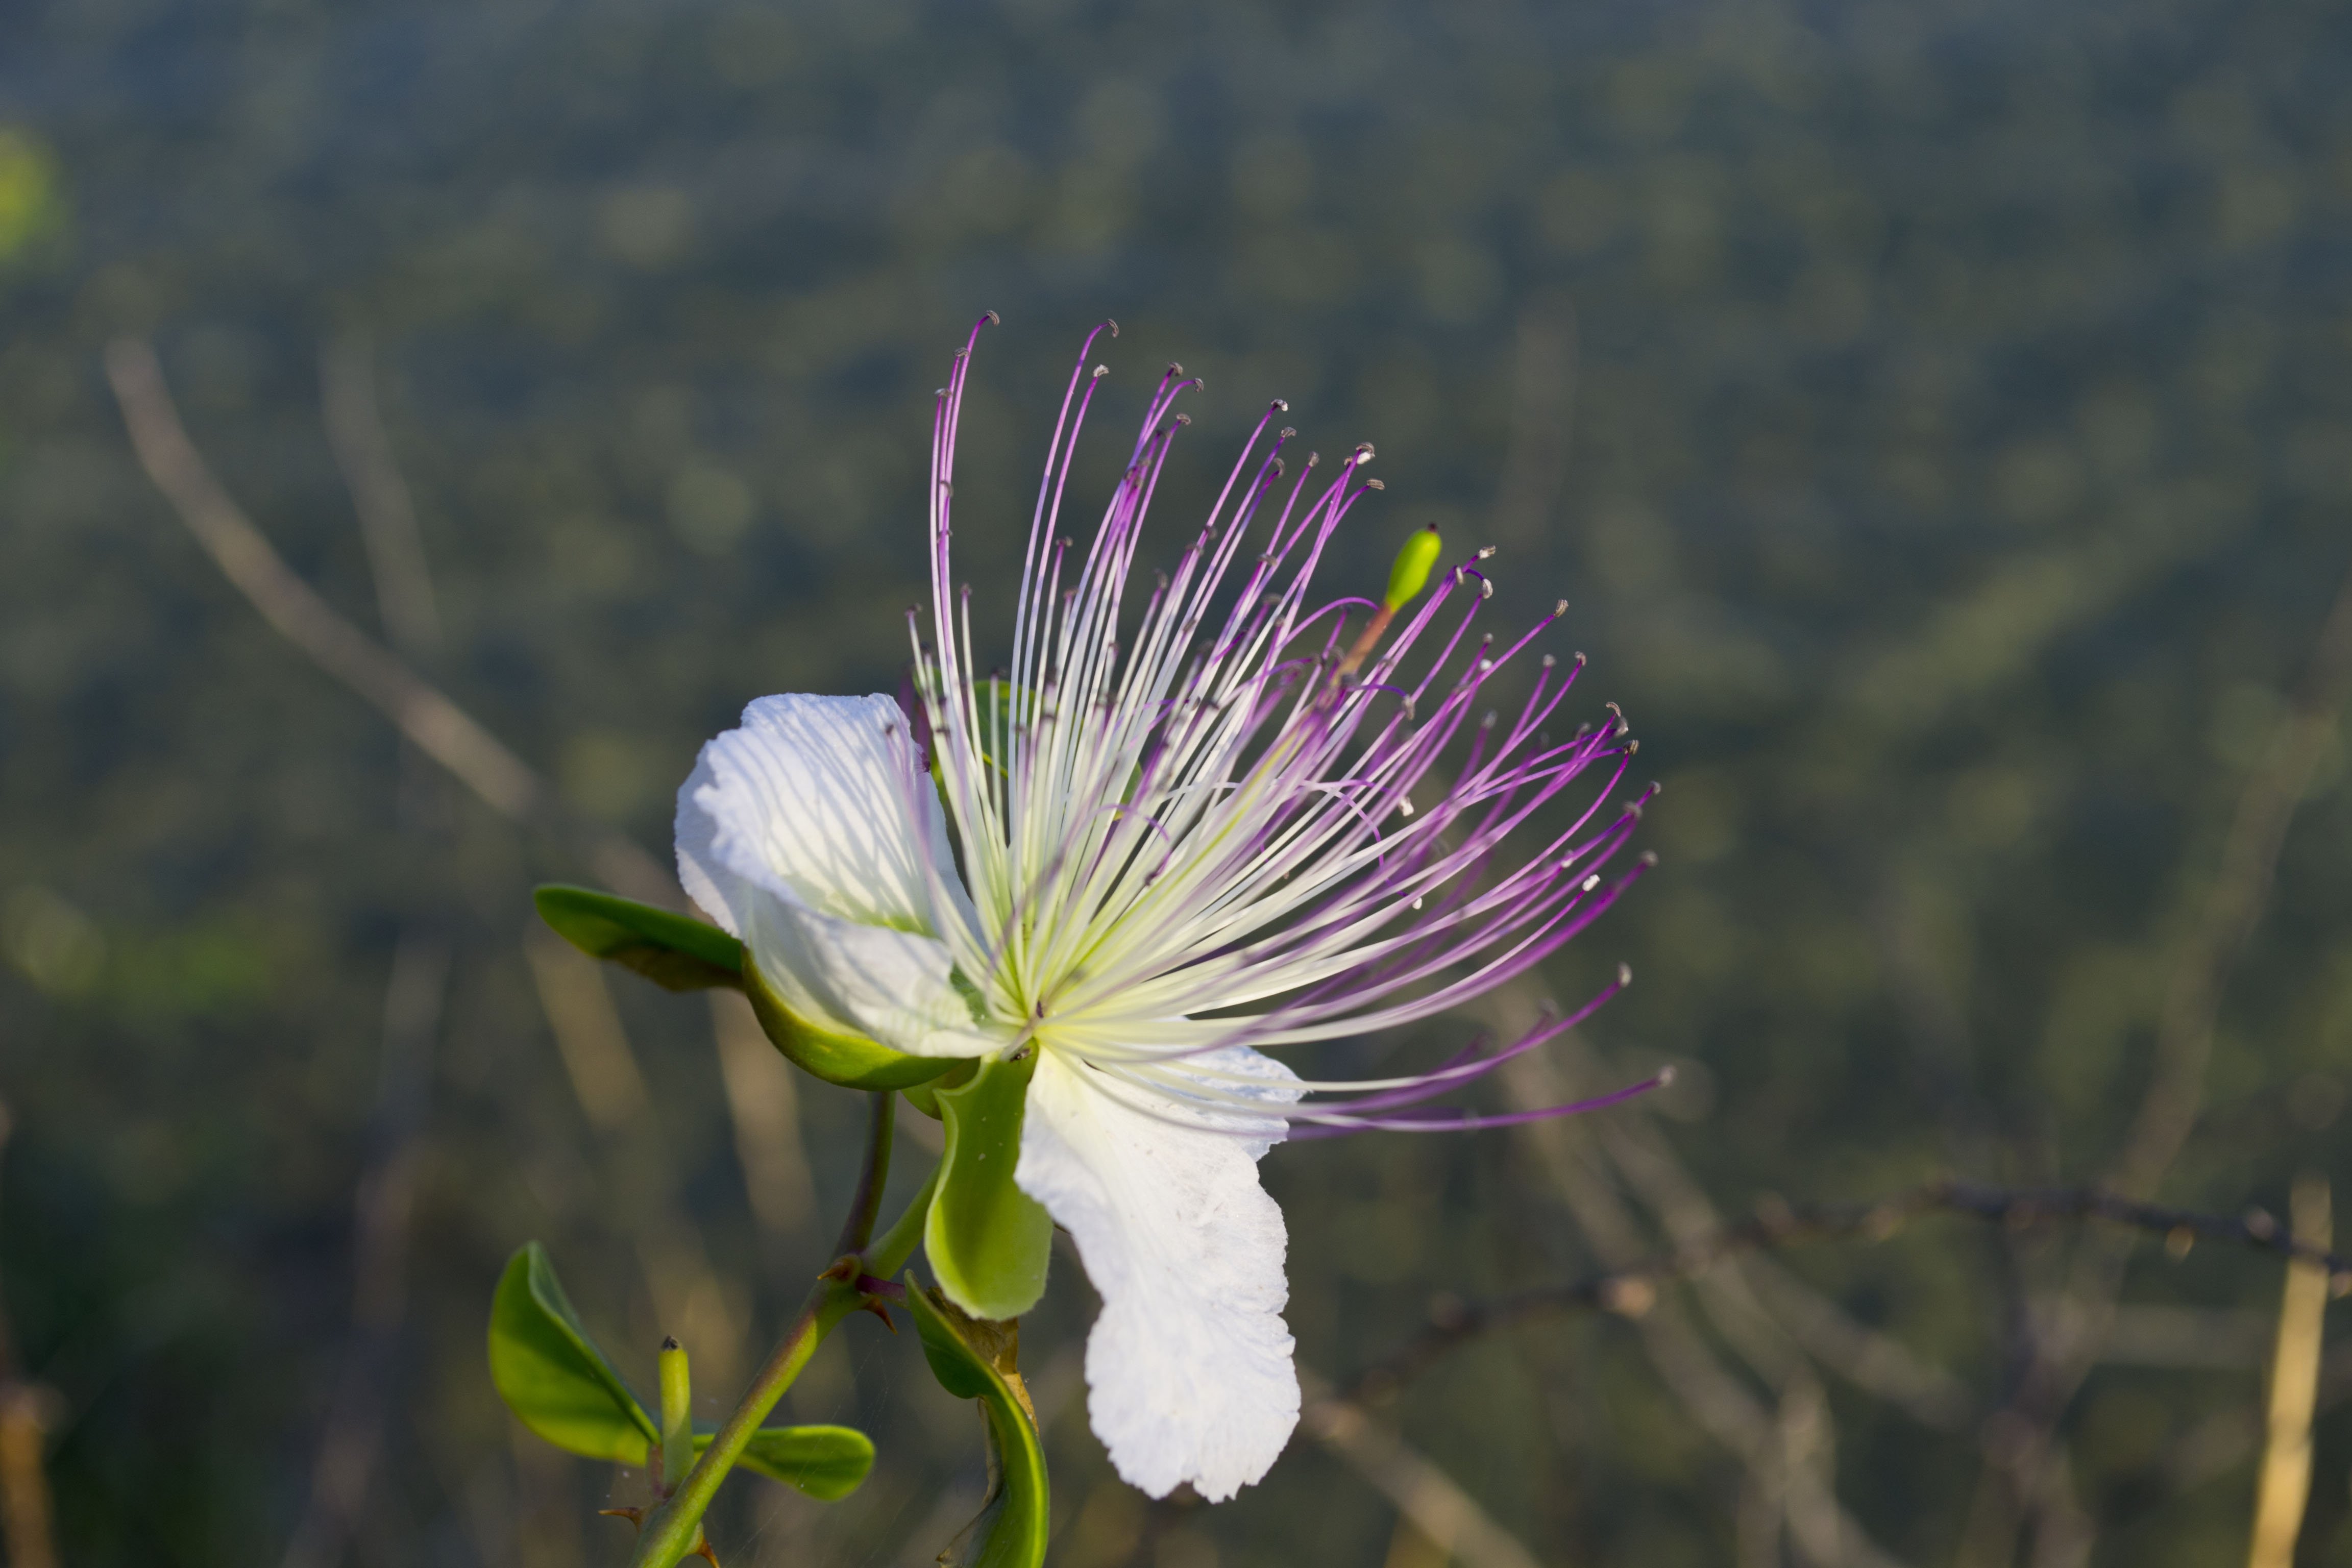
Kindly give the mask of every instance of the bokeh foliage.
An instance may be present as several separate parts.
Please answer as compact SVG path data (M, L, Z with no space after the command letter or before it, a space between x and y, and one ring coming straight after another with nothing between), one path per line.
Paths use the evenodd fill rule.
M2312 0L1903 4L1004 5L29 0L0 23L0 1037L13 1136L0 1200L0 1276L27 1363L68 1401L54 1466L69 1562L270 1562L294 1523L350 1325L352 1190L365 1160L393 936L421 922L459 949L434 1072L410 1293L365 1555L382 1563L617 1561L622 1527L585 1517L612 1479L516 1442L480 1363L482 1304L514 1245L544 1238L601 1338L643 1382L667 1315L640 1281L655 1189L708 1260L696 1365L747 1364L845 1198L857 1107L810 1082L799 1097L817 1201L788 1255L750 1208L701 1000L617 991L658 1134L600 1127L550 1035L523 953L530 883L587 871L460 799L425 853L395 828L398 751L384 724L293 655L228 591L135 469L97 364L109 336L153 333L196 437L300 572L372 625L368 562L319 422L319 345L357 329L378 344L390 434L417 499L448 639L431 673L593 814L666 848L670 794L699 742L763 691L892 689L913 599L929 398L965 321L993 306L959 477L961 569L1001 591L1060 370L1092 320L1118 317L1116 411L1176 356L1209 383L1163 503L1181 518L1265 397L1329 451L1372 439L1388 485L1330 565L1335 591L1370 592L1409 527L1499 542L1508 619L1569 596L1592 699L1623 701L1666 788L1645 831L1664 868L1552 976L1565 995L1628 960L1639 980L1587 1035L1612 1063L1685 1068L1652 1116L1716 1197L1868 1195L1954 1162L1994 1180L2085 1180L2105 1169L2147 1074L2153 1012L2230 818L2352 555L2352 14ZM1622 1322L1535 1328L1443 1365L1402 1405L1407 1433L1550 1563L1729 1562L1739 1468L1664 1389ZM1328 1143L1268 1159L1292 1226L1293 1323L1310 1365L1340 1374L1409 1332L1430 1296L1563 1278L1588 1250L1520 1141L1491 1136ZM2269 916L2223 1009L2207 1119L2165 1191L2182 1202L2278 1205L2296 1171L2350 1175L2336 1115L2352 1067L2352 815L2339 742L2294 821ZM1415 1562L1387 1503L1309 1445L1227 1509L1149 1510L1115 1483L1085 1426L1071 1359L1092 1304L1066 1258L1026 1336L1071 1563ZM978 1434L898 1344L861 1322L829 1347L791 1409L876 1435L875 1477L834 1513L758 1490L713 1530L724 1560L873 1563L937 1551L978 1496ZM2179 1444L2258 1396L2253 1364L2101 1368L2065 1428L2099 1563L2205 1563L2242 1549L2248 1466L2193 1477ZM2002 1379L2009 1244L1949 1227L1793 1261L1850 1309L1988 1392ZM1832 1384L1842 1497L1906 1561L1947 1561L1969 1510L1977 1449ZM2274 1271L2207 1255L2134 1271L2135 1302L2267 1312ZM2352 1563L2352 1417L2324 1418L2307 1561Z

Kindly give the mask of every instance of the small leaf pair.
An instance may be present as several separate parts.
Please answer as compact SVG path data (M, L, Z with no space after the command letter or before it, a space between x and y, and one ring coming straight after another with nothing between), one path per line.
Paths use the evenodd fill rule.
M526 1426L551 1444L584 1458L644 1466L661 1435L654 1420L581 1324L542 1247L534 1241L510 1258L495 1293L488 1336L491 1376L503 1400ZM876 1450L866 1435L844 1426L765 1427L754 1435L739 1465L823 1500L835 1500L857 1488L871 1468ZM697 1455L708 1447L712 1434L698 1431L692 1439Z

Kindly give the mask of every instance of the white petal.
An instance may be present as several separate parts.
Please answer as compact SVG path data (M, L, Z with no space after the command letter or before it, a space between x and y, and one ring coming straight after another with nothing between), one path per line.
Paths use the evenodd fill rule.
M789 1008L815 1027L869 1037L894 1048L923 1055L971 1055L994 1047L1003 1031L982 1027L955 984L940 919L967 920L970 904L957 877L936 792L919 773L904 717L892 699L793 695L761 698L744 710L741 726L709 742L679 795L676 833L680 881L692 899L747 945L762 975ZM919 831L926 835L950 907L938 909L924 872Z
M1156 1498L1187 1480L1208 1500L1222 1500L1261 1479L1287 1442L1301 1409L1291 1336L1279 1314L1286 1300L1284 1218L1257 1180L1256 1159L1288 1131L1283 1120L1208 1113L1103 1074L1051 1048L1044 1052L1029 1092L1015 1182L1071 1233L1103 1307L1087 1344L1090 1421L1123 1479ZM1288 1103L1300 1097L1286 1067L1237 1047L1202 1056L1202 1065L1266 1079L1266 1099Z

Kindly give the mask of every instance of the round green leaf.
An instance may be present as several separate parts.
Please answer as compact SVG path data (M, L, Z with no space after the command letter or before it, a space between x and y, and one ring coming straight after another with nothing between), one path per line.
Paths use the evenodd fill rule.
M967 1083L935 1092L947 1136L938 1190L927 1220L925 1252L948 1298L977 1318L1009 1321L1030 1310L1043 1294L1050 1256L1053 1223L1043 1208L1013 1184L1027 1091L1037 1061L1034 1051L1019 1060L983 1062Z
M488 1328L488 1355L494 1384L510 1409L530 1430L553 1445L585 1458L643 1465L658 1434L651 1418L581 1325L542 1247L534 1241L519 1249L509 1261L495 1293Z
M790 1427L764 1427L754 1434L738 1462L738 1468L780 1481L820 1500L835 1500L856 1489L870 1470L876 1453L872 1441L861 1432L835 1425ZM695 1440L697 1455L709 1447L713 1435L698 1432Z

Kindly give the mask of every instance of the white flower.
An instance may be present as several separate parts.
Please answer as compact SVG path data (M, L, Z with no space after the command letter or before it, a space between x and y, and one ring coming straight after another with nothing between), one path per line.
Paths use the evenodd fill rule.
M1298 1122L1307 1131L1475 1126L1521 1119L1407 1111L1568 1027L1618 988L1508 1047L1405 1079L1309 1083L1258 1049L1344 1037L1432 1016L1537 963L1592 920L1639 872L1605 883L1597 870L1630 834L1641 802L1603 809L1633 750L1620 720L1555 742L1543 729L1575 674L1547 658L1509 725L1479 709L1479 689L1536 632L1499 652L1467 631L1490 589L1473 560L1449 570L1413 612L1435 537L1384 601L1307 602L1314 563L1367 481L1363 447L1311 490L1312 456L1288 485L1270 409L1198 534L1119 643L1123 598L1147 506L1178 426L1179 366L1159 384L1125 475L1082 558L1055 531L1074 446L1097 383L1082 353L1055 430L1001 679L975 675L969 603L948 581L953 450L971 344L939 399L933 460L930 616L918 616L914 698L764 697L707 748L679 795L677 859L688 893L745 942L750 963L793 1026L918 1057L1034 1060L1013 1181L1071 1235L1103 1306L1087 1347L1091 1419L1123 1478L1157 1497L1185 1481L1213 1501L1263 1477L1296 1426L1300 1396L1285 1322L1284 1224L1255 1166ZM1564 822L1530 819L1588 773L1602 786Z

